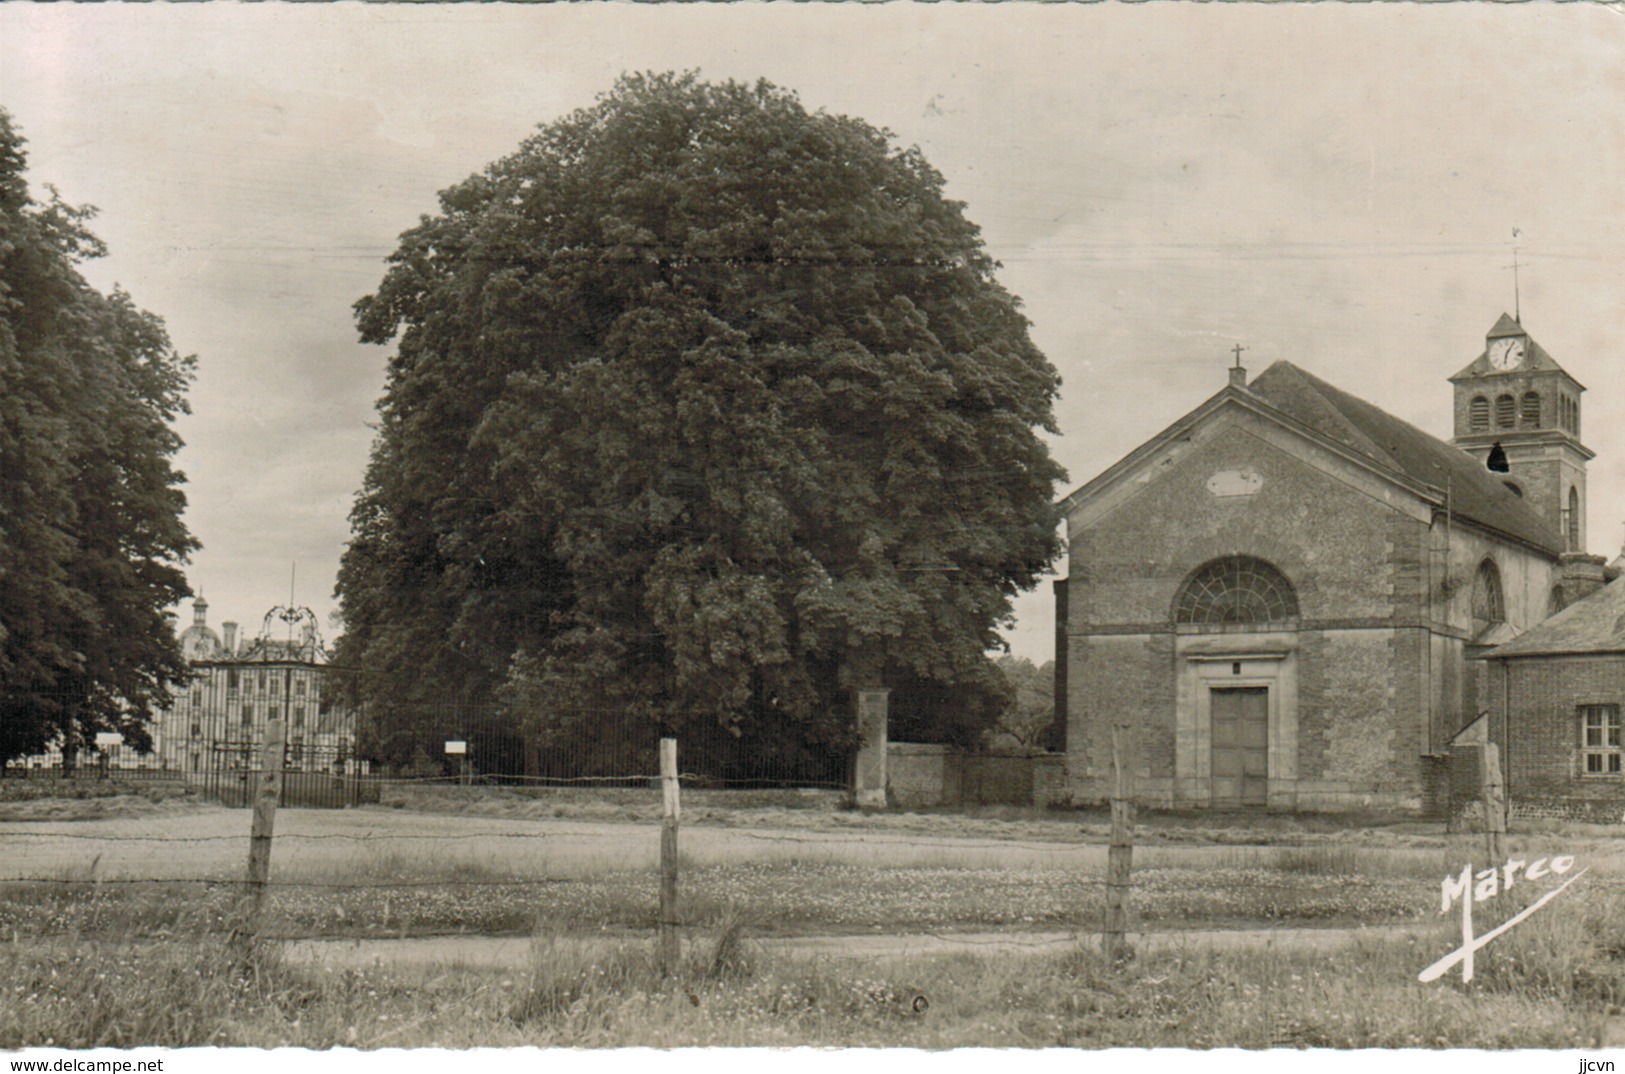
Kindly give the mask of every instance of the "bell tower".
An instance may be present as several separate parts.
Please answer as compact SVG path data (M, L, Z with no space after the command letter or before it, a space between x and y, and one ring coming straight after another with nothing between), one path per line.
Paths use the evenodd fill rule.
M1525 330L1517 318L1503 314L1487 334L1484 352L1449 380L1454 385L1454 443L1496 473L1506 485L1536 508L1564 537L1568 552L1584 552L1586 544L1586 464L1595 454L1581 443L1581 394L1584 390Z

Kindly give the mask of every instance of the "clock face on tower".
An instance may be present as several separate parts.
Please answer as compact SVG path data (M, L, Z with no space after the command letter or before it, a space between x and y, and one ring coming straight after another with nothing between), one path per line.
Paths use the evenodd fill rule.
M1521 365L1525 356L1525 342L1520 336L1490 340L1488 347L1488 357L1490 366L1499 371L1514 369Z

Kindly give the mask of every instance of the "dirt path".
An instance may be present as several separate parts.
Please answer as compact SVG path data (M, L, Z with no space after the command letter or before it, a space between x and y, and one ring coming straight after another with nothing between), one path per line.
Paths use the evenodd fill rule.
M621 822L448 815L369 808L343 811L287 810L278 812L271 868L278 878L384 876L427 860L443 870L457 866L524 876L543 875L564 879L618 870L653 869L658 863L659 834L656 826ZM183 813L83 820L0 821L0 879L52 876L63 871L105 878L192 879L238 877L247 858L249 811L207 807ZM767 824L744 827L690 824L682 831L684 861L694 866L760 860L836 861L902 867L915 866L1103 868L1105 847L1097 843L964 837L945 824L939 834L877 831L809 831ZM792 814L773 819L794 823Z
M657 867L658 826L621 821L440 814L371 807L344 811L284 810L277 815L272 870L274 880L336 882L461 876L575 879ZM681 838L683 861L692 868L717 865L835 864L892 869L921 868L1105 871L1106 845L1073 825L1070 841L1056 840L1057 824L1013 825L1005 836L965 830L957 817L937 817L930 832L884 830L860 826L867 818L855 814L849 830L806 830L794 826L808 817L788 810L750 814L750 824L685 823ZM232 879L244 874L248 845L249 811L189 805L140 815L79 820L0 820L0 878L141 879ZM1226 844L1198 846L1151 845L1135 850L1136 869L1260 865L1282 848L1239 845L1234 835ZM1617 880L1625 874L1625 841L1528 836L1546 853L1558 849L1581 857L1597 877ZM1418 864L1431 872L1443 853L1440 847L1418 848L1404 835L1392 846L1362 848L1375 871L1414 875ZM1455 837L1464 854L1478 849L1474 836Z
M1099 936L1074 932L953 932L880 935L868 934L762 938L748 941L763 952L800 958L821 957L840 959L896 959L961 954L999 954L1038 955L1062 953L1080 943L1097 944ZM447 936L376 940L300 940L287 942L284 955L294 963L343 969L382 966L392 968L461 967L518 970L529 964L538 947L530 937ZM1273 946L1327 950L1366 939L1389 938L1419 932L1418 926L1381 926L1377 927L1311 929L1189 930L1132 935L1131 942L1141 950L1166 950L1184 947L1229 949ZM583 934L563 938L563 942L582 947L625 943L625 939Z

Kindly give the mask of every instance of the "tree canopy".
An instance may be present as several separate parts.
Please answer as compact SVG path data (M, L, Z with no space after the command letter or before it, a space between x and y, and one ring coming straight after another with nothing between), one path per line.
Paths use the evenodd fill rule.
M1017 592L1030 587L1058 551L1053 487L1064 475L1042 442L1059 382L972 225L924 158L861 120L805 110L794 94L766 84L708 84L689 74L626 76L594 105L541 128L515 152L440 194L440 211L403 234L380 287L355 306L363 340L394 343L370 468L356 502L338 586L347 632L341 659L370 667L396 696L507 700L546 728L607 709L662 726L794 727L811 741L847 735L851 687L877 683L1003 698L1007 688L986 656Z
M171 424L182 411L194 360L176 354L159 319L137 308L122 290L104 296L87 283L76 266L105 252L86 224L94 210L65 205L53 190L47 203L32 199L25 178L25 143L0 109L0 760L23 756L59 740L69 752L99 730L118 730L138 749L151 746L145 724L187 674L167 609L189 592L180 565L197 545L181 522L183 477L170 464L181 443Z
M1036 666L1030 659L1005 654L995 662L1010 687L1011 695L990 736L996 742L1001 738L1022 748L1060 749L1064 741L1064 729L1056 723L1055 700L1055 670L1052 660Z

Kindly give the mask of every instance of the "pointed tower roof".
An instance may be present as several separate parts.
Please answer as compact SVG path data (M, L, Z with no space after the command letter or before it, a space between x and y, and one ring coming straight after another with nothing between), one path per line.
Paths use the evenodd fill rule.
M1522 335L1527 341L1524 361L1516 372L1523 373L1546 371L1554 371L1562 373L1575 383L1576 388L1585 389L1577 380L1557 363L1514 317L1503 312L1486 335L1486 341ZM1494 368L1489 362L1487 349L1455 375L1449 378L1450 382L1506 372Z

